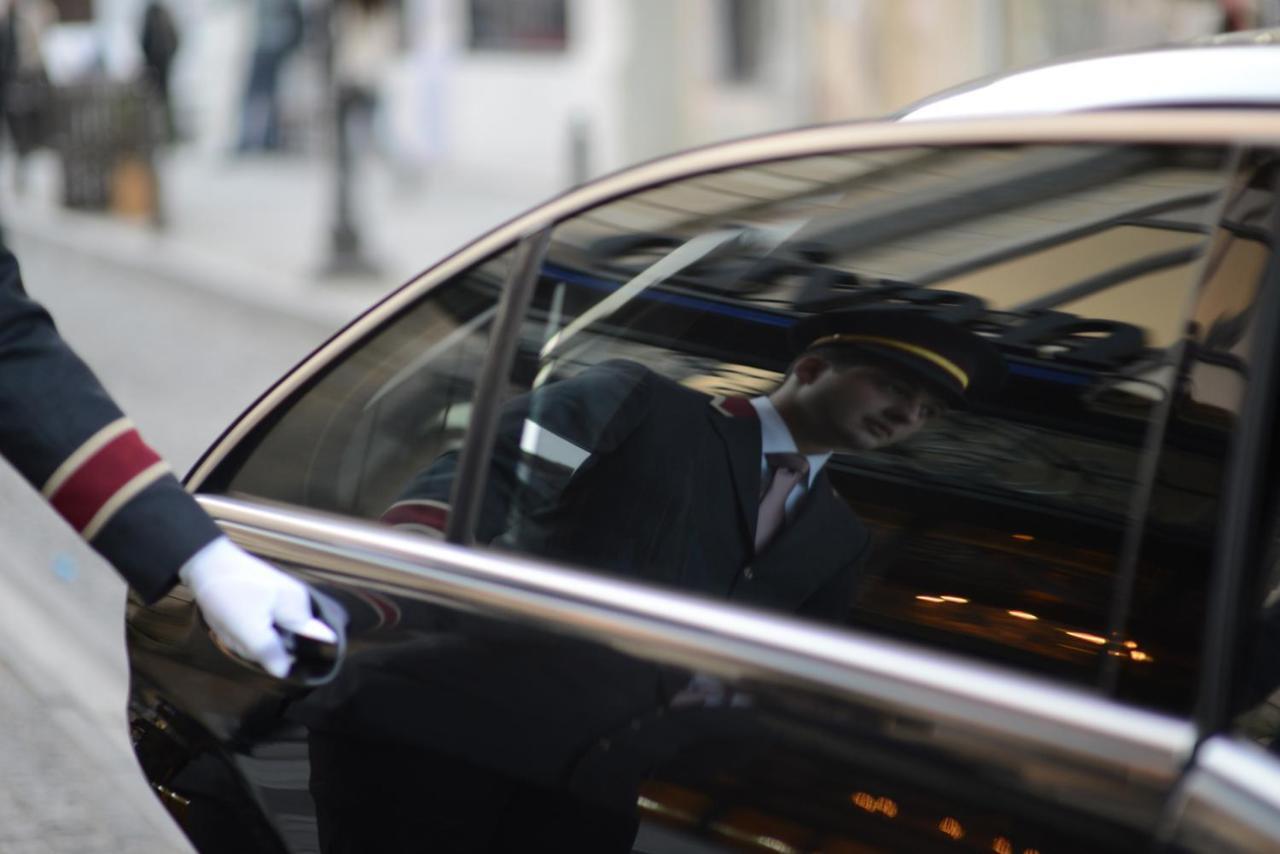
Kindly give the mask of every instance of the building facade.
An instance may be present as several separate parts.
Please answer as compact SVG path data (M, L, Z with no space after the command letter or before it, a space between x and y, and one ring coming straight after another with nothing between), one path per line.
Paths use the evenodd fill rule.
M552 189L687 146L784 127L880 115L940 89L983 75L1084 51L1162 42L1217 31L1233 10L1237 23L1272 24L1271 0L716 0L390 0L401 36L381 67L376 134L384 151L405 166L458 171L503 181L521 181ZM189 140L213 151L225 150L234 139L254 41L254 3L263 0L172 0L184 37L175 74L176 99ZM293 151L315 154L327 149L333 123L326 70L327 0L301 0L309 35L281 72L282 109ZM135 32L146 0L97 0L94 13L108 71L126 75L138 62Z

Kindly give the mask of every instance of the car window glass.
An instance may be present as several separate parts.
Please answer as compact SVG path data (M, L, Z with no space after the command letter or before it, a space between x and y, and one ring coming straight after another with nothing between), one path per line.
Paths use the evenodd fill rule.
M1178 607L1166 621L1117 622L1112 608L1147 601L1129 595L1135 571L1144 593L1165 572L1178 591L1202 589L1209 562L1221 465L1233 420L1229 405L1188 391L1183 369L1195 370L1198 389L1217 383L1219 367L1182 362L1184 333L1207 262L1218 265L1221 316L1247 284L1220 271L1246 263L1247 247L1213 256L1210 230L1236 172L1227 152L1216 148L1080 145L910 149L833 155L759 164L654 188L580 214L556 228L523 328L475 537L478 543L714 598L909 638L1094 686L1115 683L1107 663L1161 673L1184 690L1194 677L1195 653L1182 639L1199 631L1201 600L1167 591ZM950 411L907 440L870 452L839 447L793 503L777 536L758 551L752 539L769 467L731 436L754 407L743 400L774 393L794 356L788 332L797 321L848 307L914 309L960 324L998 346L1010 373L999 393ZM452 463L443 459L415 474L397 501L440 503ZM1134 688L1135 700L1183 709L1186 691Z
M471 400L499 297L510 267L509 251L487 260L429 290L424 296L338 357L316 378L299 390L220 467L205 488L365 518L382 517L404 485L405 476L441 456L456 455L469 427Z

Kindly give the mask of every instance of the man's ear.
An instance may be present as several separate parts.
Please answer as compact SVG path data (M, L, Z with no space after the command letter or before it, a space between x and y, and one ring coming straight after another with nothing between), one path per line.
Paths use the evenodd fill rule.
M811 354L799 357L793 364L791 372L802 386L812 383L826 371L831 368L831 363L820 356Z

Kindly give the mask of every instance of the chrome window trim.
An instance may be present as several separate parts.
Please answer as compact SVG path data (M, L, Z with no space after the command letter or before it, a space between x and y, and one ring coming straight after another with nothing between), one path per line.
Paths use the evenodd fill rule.
M1197 736L1191 722L1125 706L1085 692L952 655L856 631L836 629L645 586L635 582L557 568L522 558L432 540L368 522L225 497L199 496L199 500L236 541L264 556L311 568L321 575L358 576L365 587L396 587L472 610L494 612L580 634L623 650L641 647L670 662L727 676L794 682L831 694L927 718L940 731L935 739L983 737L997 747L1017 738L1042 751L1148 785L1172 785L1191 755Z
M1273 144L1280 141L1280 117L1275 111L1241 109L1233 110L1143 110L1057 116L907 123L871 122L809 128L718 144L638 165L563 194L497 228L416 277L331 338L245 412L210 449L188 475L187 484L194 492L232 450L262 419L335 357L430 289L502 249L580 211L645 188L701 173L789 157L813 156L842 151L890 147L1003 143L1124 142L1179 144L1210 144L1214 143Z
M1203 851L1250 851L1273 850L1280 841L1280 770L1275 756L1257 745L1219 734L1202 744L1196 754L1195 764L1188 772L1171 801L1158 833L1159 840L1180 850Z
M1255 744L1220 735L1205 742L1197 752L1195 770L1218 780L1250 798L1265 804L1276 816L1280 816L1280 769L1275 756ZM1193 791L1196 787L1192 780L1188 785Z

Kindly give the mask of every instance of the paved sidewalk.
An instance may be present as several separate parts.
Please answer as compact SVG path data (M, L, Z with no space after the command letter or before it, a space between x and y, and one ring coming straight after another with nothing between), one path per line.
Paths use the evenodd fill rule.
M328 244L333 215L333 179L328 159L313 155L261 155L230 158L180 146L163 155L159 165L165 226L157 231L148 221L67 210L60 205L60 165L50 153L29 159L26 191L16 199L10 191L9 163L0 170L0 221L13 232L59 242L70 250L155 273L274 310L339 326L379 297L474 238L553 195L559 189L549 177L532 175L520 187L454 174L402 175L377 159L360 167L354 185L354 208L367 256L380 270L369 278L325 278L321 273L329 257Z
M0 754L4 759L4 773L0 777L0 852L11 854L120 854L126 853L175 854L192 850L151 793L132 756L125 718L127 671L123 645L124 583L82 542L76 539L8 465L0 460L0 534L5 551L0 572L0 600L5 603L0 628ZM102 608L104 601L118 603L112 608Z

